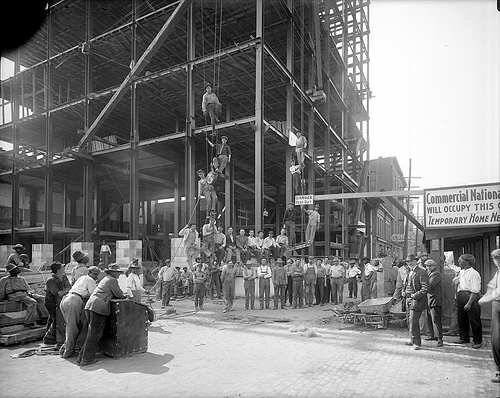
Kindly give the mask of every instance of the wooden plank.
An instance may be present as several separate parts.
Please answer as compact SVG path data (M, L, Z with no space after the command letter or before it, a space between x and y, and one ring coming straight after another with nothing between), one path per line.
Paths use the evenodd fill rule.
M26 316L26 311L25 310L21 311L20 311L4 313L0 314L0 327L12 325L20 324L24 323L24 320Z
M24 330L25 328L24 324L18 324L20 325L15 325L0 327L0 334L11 334Z
M23 308L22 303L18 302L2 301L0 303L0 313L12 312L21 311Z
M27 329L20 331L16 333L0 335L0 344L9 345L21 343L27 341L36 339L41 338L45 335L45 327L40 327L33 329Z

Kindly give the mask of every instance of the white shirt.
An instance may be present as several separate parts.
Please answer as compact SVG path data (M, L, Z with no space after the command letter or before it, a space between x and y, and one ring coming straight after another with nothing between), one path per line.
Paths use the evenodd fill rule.
M347 274L349 278L352 278L360 274L361 274L361 272L359 268L355 265L353 267L349 267L347 270Z
M77 280L68 293L75 293L79 295L84 299L89 298L91 294L92 294L96 287L96 283L94 279L87 275L84 275L77 279Z
M268 279L272 277L272 274L271 267L267 265L260 265L257 269L257 275L259 278L263 278Z
M276 242L279 246L279 244L283 244L284 246L288 246L288 237L285 235L280 235L276 238Z
M277 244L274 238L268 237L267 237L263 240L263 245L261 246L265 249L275 246L277 246Z
M373 272L376 272L380 269L377 267L375 267L369 263L365 265L365 275L368 276Z
M248 245L251 247L257 247L259 246L258 242L258 238L254 236L252 237L249 236L248 239Z
M127 294L131 297L133 296L132 291L135 291L140 290L142 294L145 290L142 286L140 281L139 276L131 272L127 278Z
M492 279L488 284L488 288L492 290L492 296L493 300L500 300L500 271L497 271Z
M458 291L463 291L461 290L469 291L472 293L479 293L481 288L481 278L479 273L475 269L471 267L471 268L461 270L459 275L460 281L458 288Z

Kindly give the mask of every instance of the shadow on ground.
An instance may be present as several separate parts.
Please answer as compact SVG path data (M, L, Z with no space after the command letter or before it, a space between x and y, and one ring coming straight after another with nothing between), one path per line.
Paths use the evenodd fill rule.
M146 352L147 353L138 354L130 357L115 359L105 356L99 359L99 362L95 364L80 368L81 370L94 371L97 369L102 369L109 373L115 374L128 373L138 373L156 375L164 374L170 370L171 368L164 366L175 358L172 354L157 354Z

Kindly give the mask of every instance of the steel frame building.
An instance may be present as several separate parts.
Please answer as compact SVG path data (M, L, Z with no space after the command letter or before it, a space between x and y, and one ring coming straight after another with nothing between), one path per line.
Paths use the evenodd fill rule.
M203 221L203 201L198 201L196 169L208 169L212 153L206 140L227 136L234 154L225 179L218 179L219 211L226 226L279 229L286 204L293 199L292 178L288 168L293 152L294 129L302 130L309 142L305 172L306 194L329 194L368 190L365 162L369 152L369 0L121 0L60 0L51 6L43 26L28 42L15 51L2 55L15 63L15 76L1 82L0 140L12 144L12 150L1 152L0 181L4 197L10 197L10 203L1 203L2 218L11 222L0 225L1 244L21 241L55 243L54 251L62 251L71 240L80 239L86 242L118 238L139 239L145 235L153 241L166 241L189 221ZM348 245L360 220L365 220L362 199L321 202L322 225L311 253L354 255L363 247ZM224 108L215 138L200 111L205 82L211 82ZM157 201L167 198L167 205Z

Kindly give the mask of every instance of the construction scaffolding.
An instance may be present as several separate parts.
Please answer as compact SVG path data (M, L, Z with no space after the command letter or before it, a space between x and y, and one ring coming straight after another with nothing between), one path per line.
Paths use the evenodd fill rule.
M215 184L218 195L217 212L225 227L279 230L286 205L294 197L292 176L288 169L293 156L297 130L303 133L308 143L303 177L305 193L315 195L364 191L368 173L362 171L369 152L369 0L197 0L149 0L145 1L63 0L52 5L43 26L25 45L3 56L14 62L14 76L1 82L0 141L10 143L13 149L1 152L0 184L11 203L0 203L2 216L0 243L15 243L24 237L32 241L54 243L55 253L80 236L86 242L124 238L138 240L143 229L151 245L161 245L190 221L201 225L205 217L204 200L199 201L196 170L203 169L208 173L214 153L206 139L217 143L226 135L232 151L231 161ZM309 253L349 255L349 238L364 216L360 199L321 202L322 223ZM223 107L214 133L201 112L201 101L206 83L211 83Z

